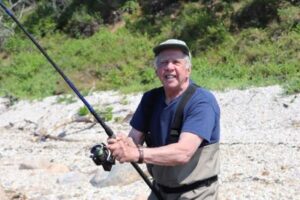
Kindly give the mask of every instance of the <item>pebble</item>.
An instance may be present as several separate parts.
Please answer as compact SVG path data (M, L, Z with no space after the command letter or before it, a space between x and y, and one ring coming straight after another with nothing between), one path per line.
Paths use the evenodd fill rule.
M85 180L85 176L80 173L76 172L70 172L66 173L57 178L57 181L55 181L59 184L70 184L84 181Z
M105 172L101 166L96 166L90 158L90 148L96 144L106 141L107 136L102 127L97 124L89 128L93 122L76 122L72 121L83 104L78 100L72 103L60 102L61 97L53 96L42 100L28 101L23 100L8 106L8 100L0 97L0 199L16 197L15 199L48 200L92 200L96 199L105 200L145 199L150 192L150 190L130 164L115 164L111 172ZM267 87L253 88L242 90L213 91L221 107L221 166L219 200L238 200L242 199L265 200L277 199L284 200L300 200L300 111L300 94L285 96L281 87L276 85ZM140 100L142 94L121 94L116 91L108 91L104 92L95 92L86 98L97 109L112 107L113 119L106 124L114 130L127 133L130 129L128 122ZM44 134L43 140L37 138L37 134ZM144 172L146 172L145 165L139 165ZM47 137L47 135L56 136L57 140Z

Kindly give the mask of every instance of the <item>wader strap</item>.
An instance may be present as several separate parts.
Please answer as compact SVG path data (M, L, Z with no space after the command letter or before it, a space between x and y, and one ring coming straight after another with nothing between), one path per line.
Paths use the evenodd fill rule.
M159 189L165 193L183 193L196 189L200 187L206 186L206 187L210 186L210 185L218 180L218 176L216 175L209 178L195 182L191 184L173 188L164 186L157 183L156 184L158 185Z
M176 110L173 123L172 122L171 129L169 139L169 143L173 143L177 142L181 131L183 119L183 114L184 108L186 104L194 93L196 91L197 87L196 85L191 83L185 92L184 92L182 97L176 109Z

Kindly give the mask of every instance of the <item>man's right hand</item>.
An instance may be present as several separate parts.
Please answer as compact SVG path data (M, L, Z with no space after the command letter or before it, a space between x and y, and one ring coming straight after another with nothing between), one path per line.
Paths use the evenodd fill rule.
M137 145L133 142L132 138L129 137L123 134L119 134L114 138L110 138L107 140L108 144L107 147L111 152L113 157L121 163L128 162L137 162L139 159L139 151Z

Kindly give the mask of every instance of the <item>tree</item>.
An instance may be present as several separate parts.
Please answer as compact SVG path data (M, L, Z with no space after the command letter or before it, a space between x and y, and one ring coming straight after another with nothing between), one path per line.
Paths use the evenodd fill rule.
M12 11L18 20L21 20L24 14L25 13L31 10L36 5L36 1L34 0L6 0L8 1L4 1L4 3L8 9ZM0 16L0 48L2 47L6 39L11 36L15 34L15 30L16 24L11 20L10 20L8 15L2 10L1 9Z

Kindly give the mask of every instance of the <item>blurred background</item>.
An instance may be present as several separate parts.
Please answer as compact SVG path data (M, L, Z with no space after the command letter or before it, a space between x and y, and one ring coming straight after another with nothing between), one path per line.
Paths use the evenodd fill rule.
M223 90L227 88L236 88L241 89L251 86L264 86L278 84L284 87L286 93L290 94L300 92L300 0L294 0L187 0L157 0L151 1L129 0L5 0L2 2L12 10L20 21L47 51L47 52L79 88L84 94L92 89L99 90L118 90L124 92L131 92L142 91L159 85L152 67L153 54L152 49L154 45L168 38L178 38L186 41L191 49L193 57L193 80L199 85L216 90ZM9 17L1 9L0 16L0 96L19 98L39 98L53 95L71 93L65 83L31 42Z

